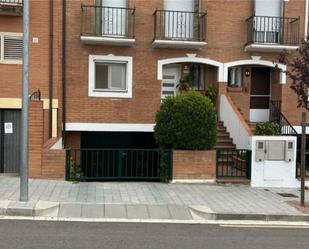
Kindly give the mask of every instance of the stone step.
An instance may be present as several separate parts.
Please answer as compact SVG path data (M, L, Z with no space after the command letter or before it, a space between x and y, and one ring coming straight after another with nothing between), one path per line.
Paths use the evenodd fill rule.
M217 145L213 148L218 149L236 149L236 146L234 144L230 144L228 145Z
M216 181L217 183L222 184L243 184L248 185L250 184L250 180L244 177L228 177L224 178L217 178Z

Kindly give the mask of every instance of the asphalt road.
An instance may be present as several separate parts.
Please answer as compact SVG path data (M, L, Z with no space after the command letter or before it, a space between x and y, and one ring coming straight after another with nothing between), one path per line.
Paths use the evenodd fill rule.
M239 228L221 227L217 225L197 225L163 224L103 223L58 222L23 221L6 220L0 220L0 248L3 249L71 249L94 249L98 248L103 249L167 249L171 248L180 249L291 249L309 249L309 229L305 229L251 228Z

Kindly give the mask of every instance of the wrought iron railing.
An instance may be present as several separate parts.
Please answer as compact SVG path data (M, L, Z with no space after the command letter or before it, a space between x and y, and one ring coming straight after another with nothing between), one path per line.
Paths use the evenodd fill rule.
M161 10L156 10L153 15L154 17L154 40L158 39L161 40L168 40L191 41L206 41L207 14L206 12L193 12L183 11Z
M23 4L23 0L0 0L0 5L12 5L17 6L15 5L22 6Z
M247 150L229 149L217 149L217 159L216 174L217 178L243 178L250 179L251 177L251 151Z
M270 101L270 121L278 124L278 131L280 135L292 135L297 136L298 134L297 132L288 120L281 111L281 101Z
M41 99L41 92L38 88L38 90L34 92L30 95L29 99L33 101L40 101Z
M124 38L134 38L135 14L135 9L131 8L109 7L90 5L81 5L81 34L85 36L104 36Z
M163 152L165 156L164 158L167 169L168 178L171 178L172 170L171 172L172 162L172 151L168 150L152 149L66 149L66 179L71 180L78 179L91 181L92 180L145 180L160 181L160 172L162 163Z
M247 24L247 44L257 43L260 44L269 44L292 45L299 45L299 36L300 18L281 17L259 16L251 16L246 20Z

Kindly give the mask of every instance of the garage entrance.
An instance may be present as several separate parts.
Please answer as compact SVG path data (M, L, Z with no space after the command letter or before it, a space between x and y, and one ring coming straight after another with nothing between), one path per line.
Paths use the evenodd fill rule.
M0 109L0 168L0 173L19 173L20 165L20 145L21 111L19 110L8 110Z
M170 175L171 161L171 151L161 151L156 144L152 133L142 132L83 132L81 135L81 148L75 149L67 149L67 180L81 176L84 180L103 181L107 180L120 181L128 180L147 181L160 181L160 165L164 159L168 170L167 174Z

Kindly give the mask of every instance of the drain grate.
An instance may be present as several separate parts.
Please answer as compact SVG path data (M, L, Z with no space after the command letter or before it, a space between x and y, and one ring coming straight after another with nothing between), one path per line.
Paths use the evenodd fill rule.
M283 197L288 197L297 198L299 197L295 195L290 193L276 193L279 195Z

